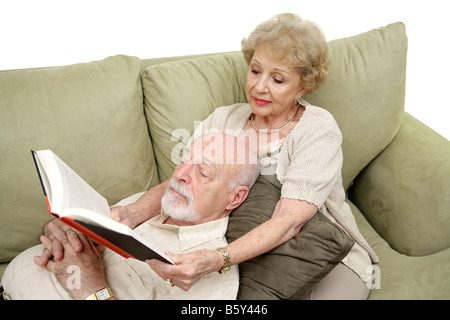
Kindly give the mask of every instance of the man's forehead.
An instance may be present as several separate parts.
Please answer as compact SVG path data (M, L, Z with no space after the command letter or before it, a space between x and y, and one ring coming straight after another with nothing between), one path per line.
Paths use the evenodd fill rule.
M228 134L208 134L195 139L186 151L184 155L196 163L217 164L233 164L256 163L258 159L249 159L249 154L248 145L241 141L235 137Z

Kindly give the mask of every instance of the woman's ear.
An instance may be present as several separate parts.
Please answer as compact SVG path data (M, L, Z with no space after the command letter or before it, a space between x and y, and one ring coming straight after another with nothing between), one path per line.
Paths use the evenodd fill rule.
M308 91L308 89L301 89L297 97L296 101L300 100Z
M230 201L226 209L231 210L232 210L238 207L247 197L249 193L249 188L246 186L241 185L235 188L232 192L230 196Z

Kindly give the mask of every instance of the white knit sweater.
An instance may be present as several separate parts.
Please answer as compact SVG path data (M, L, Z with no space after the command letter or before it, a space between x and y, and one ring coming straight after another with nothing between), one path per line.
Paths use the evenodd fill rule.
M282 184L281 197L304 200L317 206L322 213L340 226L354 239L355 243L352 249L342 262L357 273L363 281L369 281L372 275L371 262L378 262L378 257L359 231L350 208L345 201L345 192L343 187L341 174L343 159L341 146L342 142L342 134L333 116L326 110L312 105L302 99L301 104L306 108L299 122L284 141L278 158L277 177ZM214 131L230 133L237 136L241 133L251 114L250 104L236 104L231 106L217 108L201 125L197 127L192 138L195 138L203 133Z

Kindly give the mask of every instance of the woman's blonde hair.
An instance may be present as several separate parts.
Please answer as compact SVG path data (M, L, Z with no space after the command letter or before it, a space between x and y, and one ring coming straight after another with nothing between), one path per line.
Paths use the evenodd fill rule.
M255 30L246 38L242 39L241 49L248 64L249 64L257 47L262 44L272 49L275 55L280 55L294 65L302 80L302 87L310 92L319 88L324 81L329 68L328 49L325 37L319 26L292 13L283 13L275 16L257 26Z

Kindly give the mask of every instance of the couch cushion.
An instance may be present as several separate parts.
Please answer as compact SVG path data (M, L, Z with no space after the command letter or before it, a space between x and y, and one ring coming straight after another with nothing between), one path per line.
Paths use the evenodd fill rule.
M355 180L354 186L349 193L350 198L364 214L366 218L374 228L390 245L394 249L400 253L412 256L425 256L446 249L450 247L450 161L450 142L411 116L406 113L399 131L390 145L367 166Z
M378 234L366 219L359 209L352 202L347 201L353 213L359 229L364 237L380 258L380 262L374 266L372 281L366 284L372 289L369 298L373 300L446 300L450 299L450 248L431 254L413 257L398 253ZM418 238L422 239L424 238L421 234Z
M82 177L109 200L111 204L126 196L141 191L158 182L156 170L153 165L153 155L142 105L143 101L140 77L141 65L140 60L134 57L116 56L99 61L61 67L7 71L0 72L0 106L2 113L0 120L0 133L2 141L0 145L0 262L7 262L24 249L38 243L43 223L52 217L47 213L42 190L30 150L51 149L72 167Z
M374 157L388 145L399 129L403 114L404 106L406 68L407 40L404 24L396 23L351 37L330 41L328 45L331 68L325 84L321 89L305 98L308 102L324 108L331 112L338 123L343 134L343 152L344 156L343 177L345 190L349 187L356 176Z
M238 299L246 300L287 299L301 299L305 297L312 287L327 275L349 252L353 246L354 242L343 230L331 222L319 211L315 216L304 225L299 234L282 245L262 255L239 264L240 280ZM262 176L260 176L252 187L246 201L231 213L227 235L228 241L232 242L259 225L270 219L281 194L281 190Z
M145 100L145 110L151 134L161 181L171 177L175 164L172 158L178 159L179 151L184 147L193 132L196 125L207 117L215 108L239 102L246 102L245 93L245 80L248 67L240 52L204 56L196 59L188 59L152 65L145 69L143 76L143 85Z

